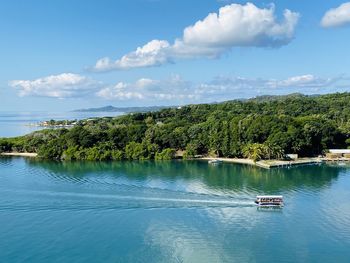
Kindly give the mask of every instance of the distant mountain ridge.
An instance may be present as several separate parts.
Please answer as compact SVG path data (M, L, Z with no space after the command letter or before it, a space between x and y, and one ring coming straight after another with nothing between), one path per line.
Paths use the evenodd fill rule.
M301 93L291 93L293 94L281 95L263 95L252 98L247 100L248 101L263 102L276 101L290 99L301 98L310 97L310 95L305 95ZM314 96L319 96L317 95L311 95Z
M110 105L108 106L95 108L91 108L74 110L73 112L121 112L125 113L148 112L158 111L164 109L172 108L176 108L179 106L154 106L132 107L115 107ZM281 95L263 95L245 99L237 99L219 102L205 103L203 104L218 104L228 102L234 102L236 101L247 102L247 101L260 103L274 101L278 101L290 99L310 97L316 97L321 96L317 94L311 95L307 95L300 93L291 93L293 94ZM191 105L196 105L195 103Z
M74 110L74 112L122 112L126 113L139 112L149 112L156 111L167 108L172 108L175 106L155 106L135 107L115 107L110 105L108 106L95 108L91 108Z

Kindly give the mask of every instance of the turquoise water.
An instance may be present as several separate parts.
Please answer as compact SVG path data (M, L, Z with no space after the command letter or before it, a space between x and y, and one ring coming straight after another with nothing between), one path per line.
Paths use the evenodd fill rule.
M350 262L350 166L337 165L303 166L287 169L266 170L242 165L226 164L211 166L205 162L195 161L90 163L67 163L41 162L19 158L0 158L0 262ZM252 204L256 194L281 194L285 196L285 208L272 210L258 209Z

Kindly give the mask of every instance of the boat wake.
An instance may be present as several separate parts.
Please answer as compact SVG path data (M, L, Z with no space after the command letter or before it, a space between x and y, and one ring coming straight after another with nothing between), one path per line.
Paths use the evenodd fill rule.
M90 210L114 210L137 209L163 209L176 208L180 209L193 208L231 208L254 207L255 206L251 199L245 198L235 199L237 198L205 198L202 194L200 198L189 195L188 197L172 197L158 196L136 195L101 194L62 192L36 191L23 190L11 193L15 195L30 195L32 200L35 198L38 202L33 202L29 205L15 199L12 201L5 203L0 203L0 211L18 210L25 211L60 210L73 210L77 211Z

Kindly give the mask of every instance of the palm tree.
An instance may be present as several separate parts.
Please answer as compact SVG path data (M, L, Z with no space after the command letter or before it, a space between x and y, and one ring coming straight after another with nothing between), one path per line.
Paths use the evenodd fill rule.
M266 155L268 159L274 158L277 159L283 159L285 155L284 150L279 146L275 144L273 144L267 143L265 146L266 151Z
M252 144L248 144L248 145L244 147L243 152L244 157L251 159L255 162L259 161L260 160L264 157L266 150L266 146L262 144L254 143Z

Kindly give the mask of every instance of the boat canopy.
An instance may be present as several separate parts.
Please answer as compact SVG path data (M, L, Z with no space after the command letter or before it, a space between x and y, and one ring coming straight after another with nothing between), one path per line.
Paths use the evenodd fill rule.
M260 195L256 196L257 199L266 198L276 198L283 199L283 196L279 195Z

